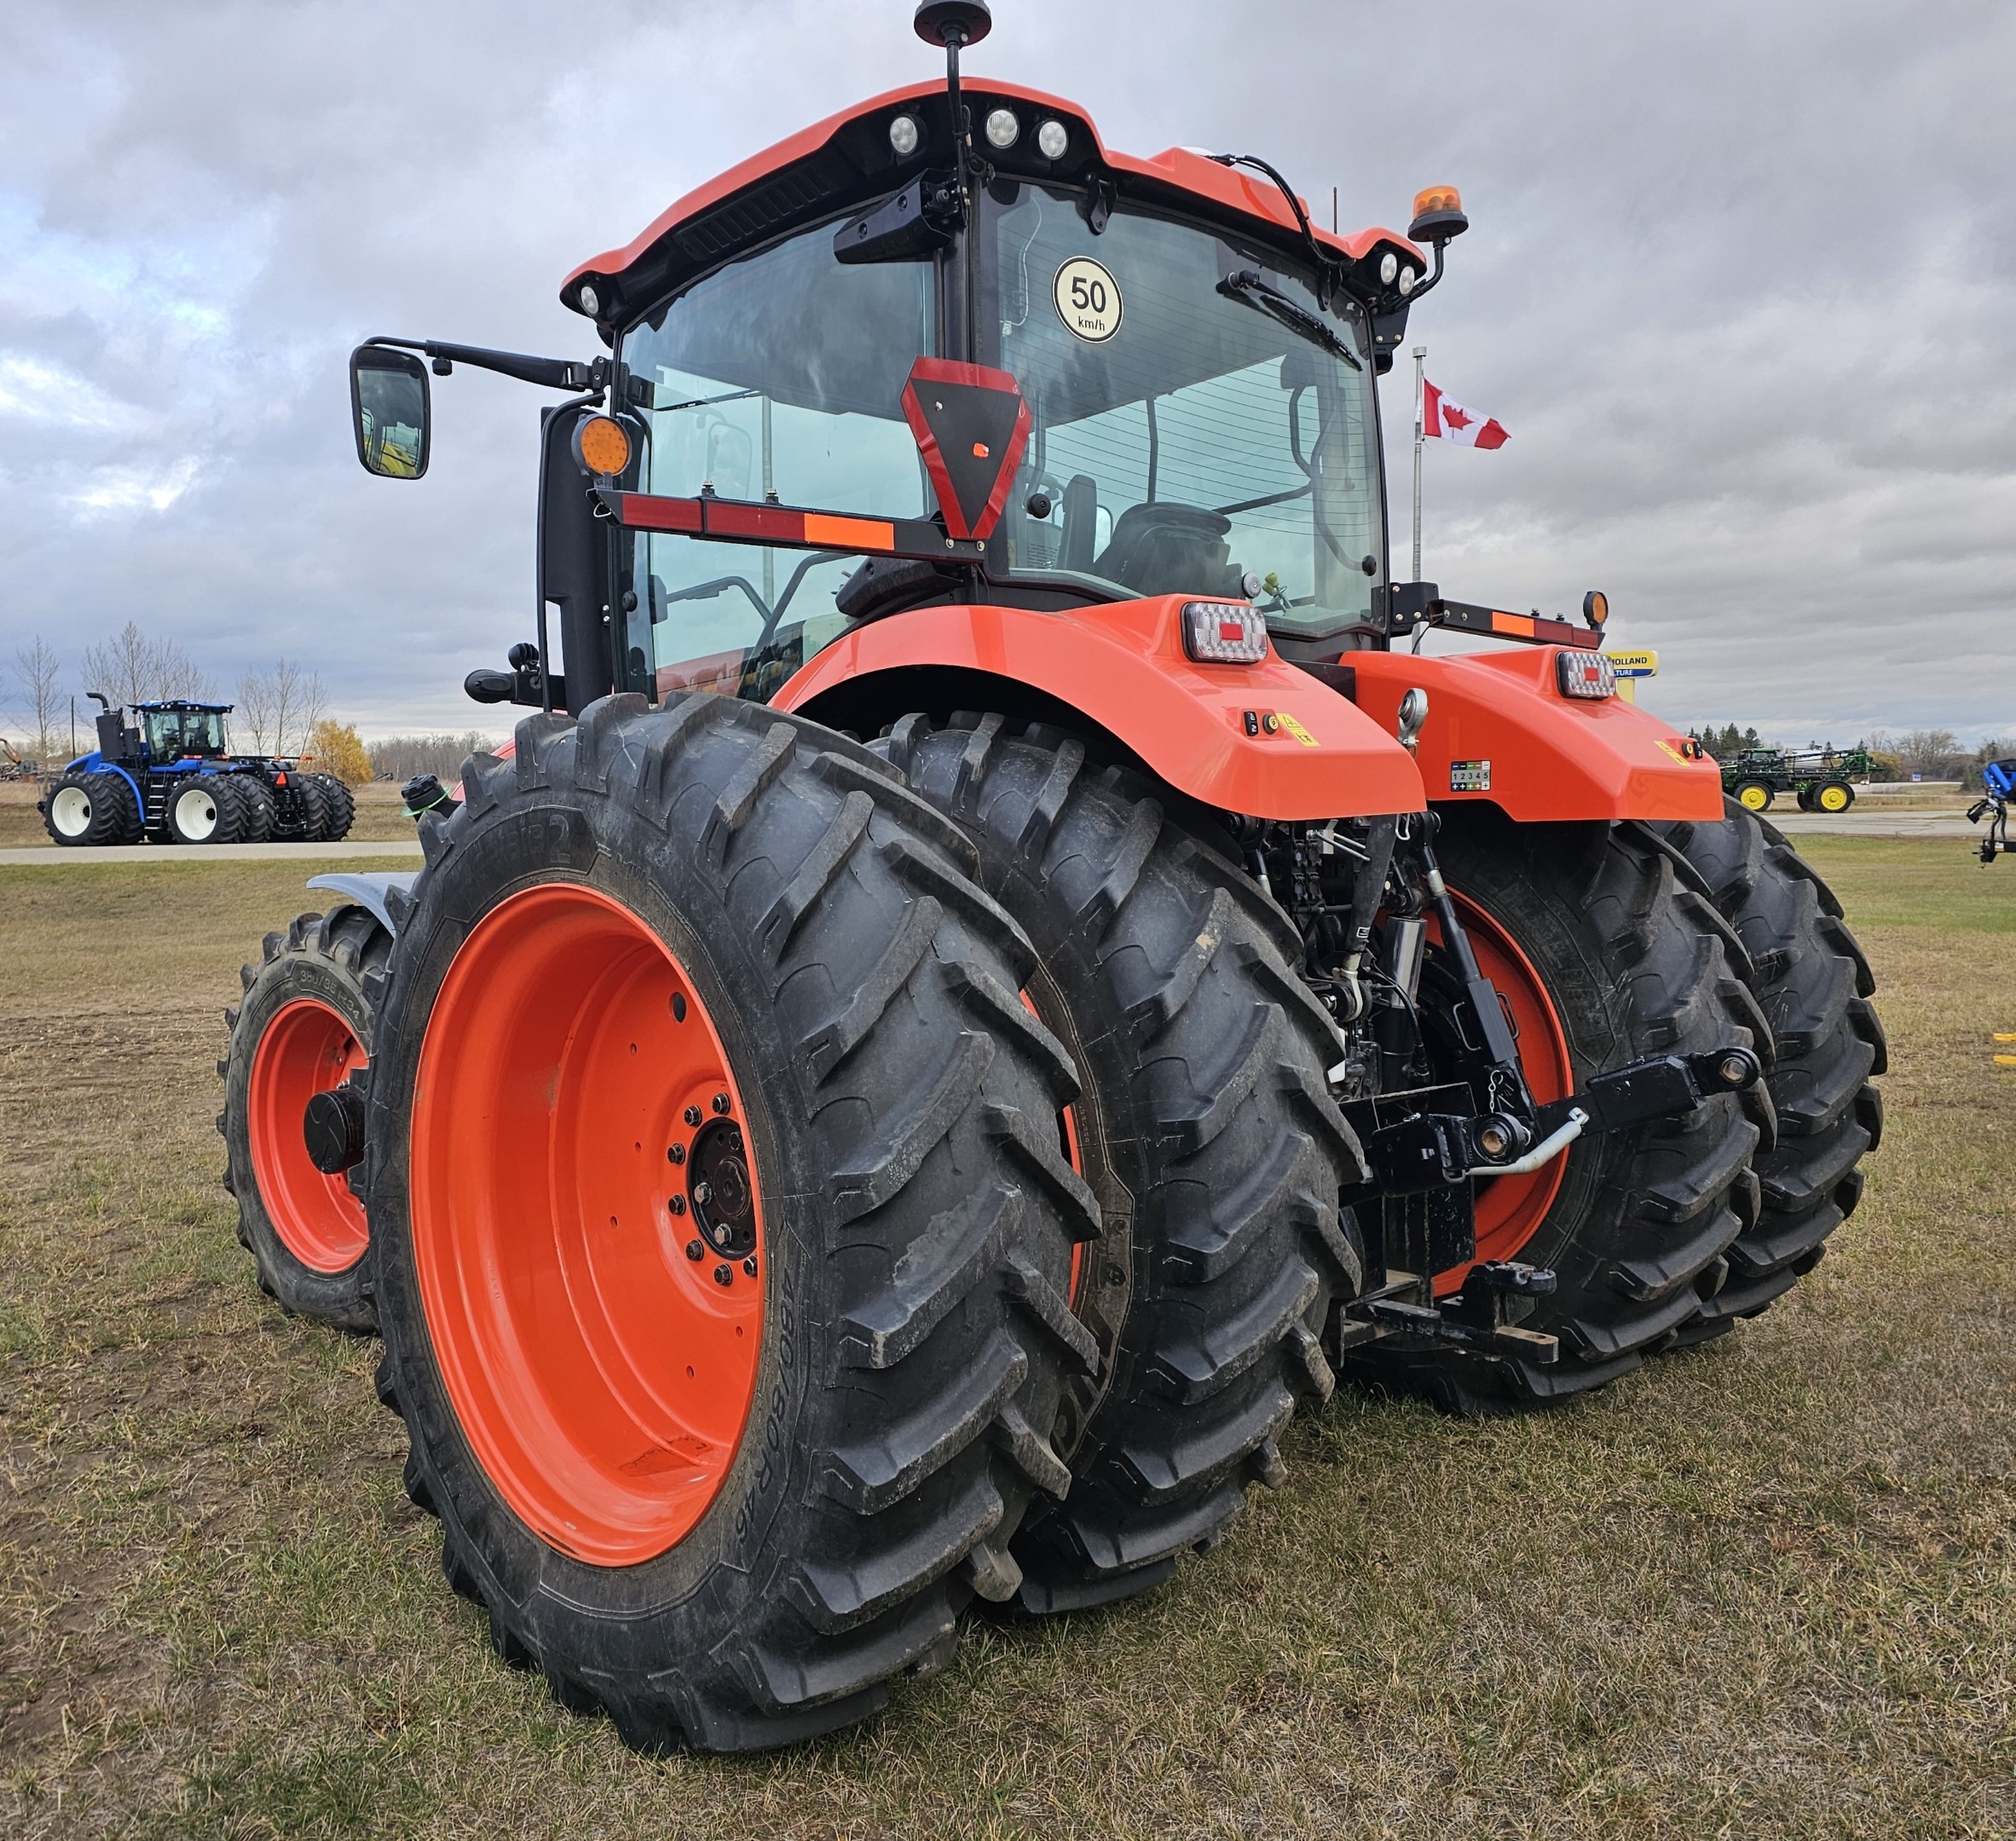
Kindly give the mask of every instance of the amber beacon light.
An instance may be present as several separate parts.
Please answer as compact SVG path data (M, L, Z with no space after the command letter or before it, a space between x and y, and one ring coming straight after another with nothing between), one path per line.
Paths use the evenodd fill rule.
M584 470L597 477L618 477L628 468L632 450L630 436L616 419L604 415L584 418L577 425L572 442L575 457Z
M1424 189L1415 195L1408 235L1414 242L1442 243L1468 229L1469 224L1459 189L1453 186L1434 186Z

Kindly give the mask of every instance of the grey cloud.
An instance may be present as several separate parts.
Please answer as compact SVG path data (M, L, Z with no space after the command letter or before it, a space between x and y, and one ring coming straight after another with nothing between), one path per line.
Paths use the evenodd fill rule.
M1141 152L1189 142L1266 153L1326 212L1334 183L1345 222L1403 224L1412 191L1432 180L1462 183L1476 224L1413 325L1437 381L1512 428L1505 450L1428 453L1427 571L1453 592L1516 606L1569 607L1591 583L1611 592L1619 643L1658 645L1667 668L1648 700L1679 720L1734 718L1790 736L1929 725L2016 731L2016 13L1991 4L1498 5L1451 0L1412 8L1003 0L973 66L1085 103L1112 144ZM910 34L907 0L740 8L662 0L429 6L13 0L0 38L0 644L42 631L69 651L130 616L175 632L222 682L281 649L316 664L342 704L378 727L466 725L459 679L528 628L534 390L463 372L440 387L435 468L410 491L366 479L350 456L342 359L361 335L399 331L586 355L592 337L554 297L569 267L630 236L682 190L817 117L934 67ZM1406 363L1385 384L1396 552L1408 540ZM68 420L7 411L9 361L56 375Z

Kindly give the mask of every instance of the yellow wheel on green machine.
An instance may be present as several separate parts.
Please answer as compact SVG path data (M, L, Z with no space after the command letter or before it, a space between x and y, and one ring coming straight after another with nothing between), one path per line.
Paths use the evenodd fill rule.
M1751 812L1761 812L1768 810L1773 802L1773 791L1769 786L1760 782L1751 781L1742 783L1736 790L1735 796L1739 804Z
M1852 788L1844 782L1831 781L1822 784L1817 791L1816 801L1819 810L1835 814L1846 811L1853 804L1854 795Z

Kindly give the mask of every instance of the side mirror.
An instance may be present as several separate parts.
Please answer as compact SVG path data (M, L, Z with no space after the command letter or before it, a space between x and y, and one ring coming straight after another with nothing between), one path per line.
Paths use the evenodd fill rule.
M353 351L349 362L350 393L358 457L366 470L380 477L416 480L425 474L429 459L430 389L425 366L418 354L369 343Z

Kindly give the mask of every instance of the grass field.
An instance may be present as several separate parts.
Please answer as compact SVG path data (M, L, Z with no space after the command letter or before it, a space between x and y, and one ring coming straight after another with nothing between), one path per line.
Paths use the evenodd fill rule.
M371 1397L372 1345L280 1318L258 1294L218 1181L216 1059L240 961L303 903L293 865L0 870L0 1831L25 1837L480 1836L483 1837L1277 1836L2004 1836L2016 1832L2016 1075L1992 1065L1990 1031L2016 1029L2016 867L1984 870L1952 845L1810 840L1869 950L1892 1043L1889 1127L1863 1207L1818 1272L1769 1316L1557 1414L1471 1425L1345 1393L1285 1440L1291 1480L1158 1597L1049 1624L974 1622L950 1672L899 1689L888 1715L846 1738L752 1761L641 1760L494 1659L480 1616L442 1583L436 1527L401 1492L401 1432Z

